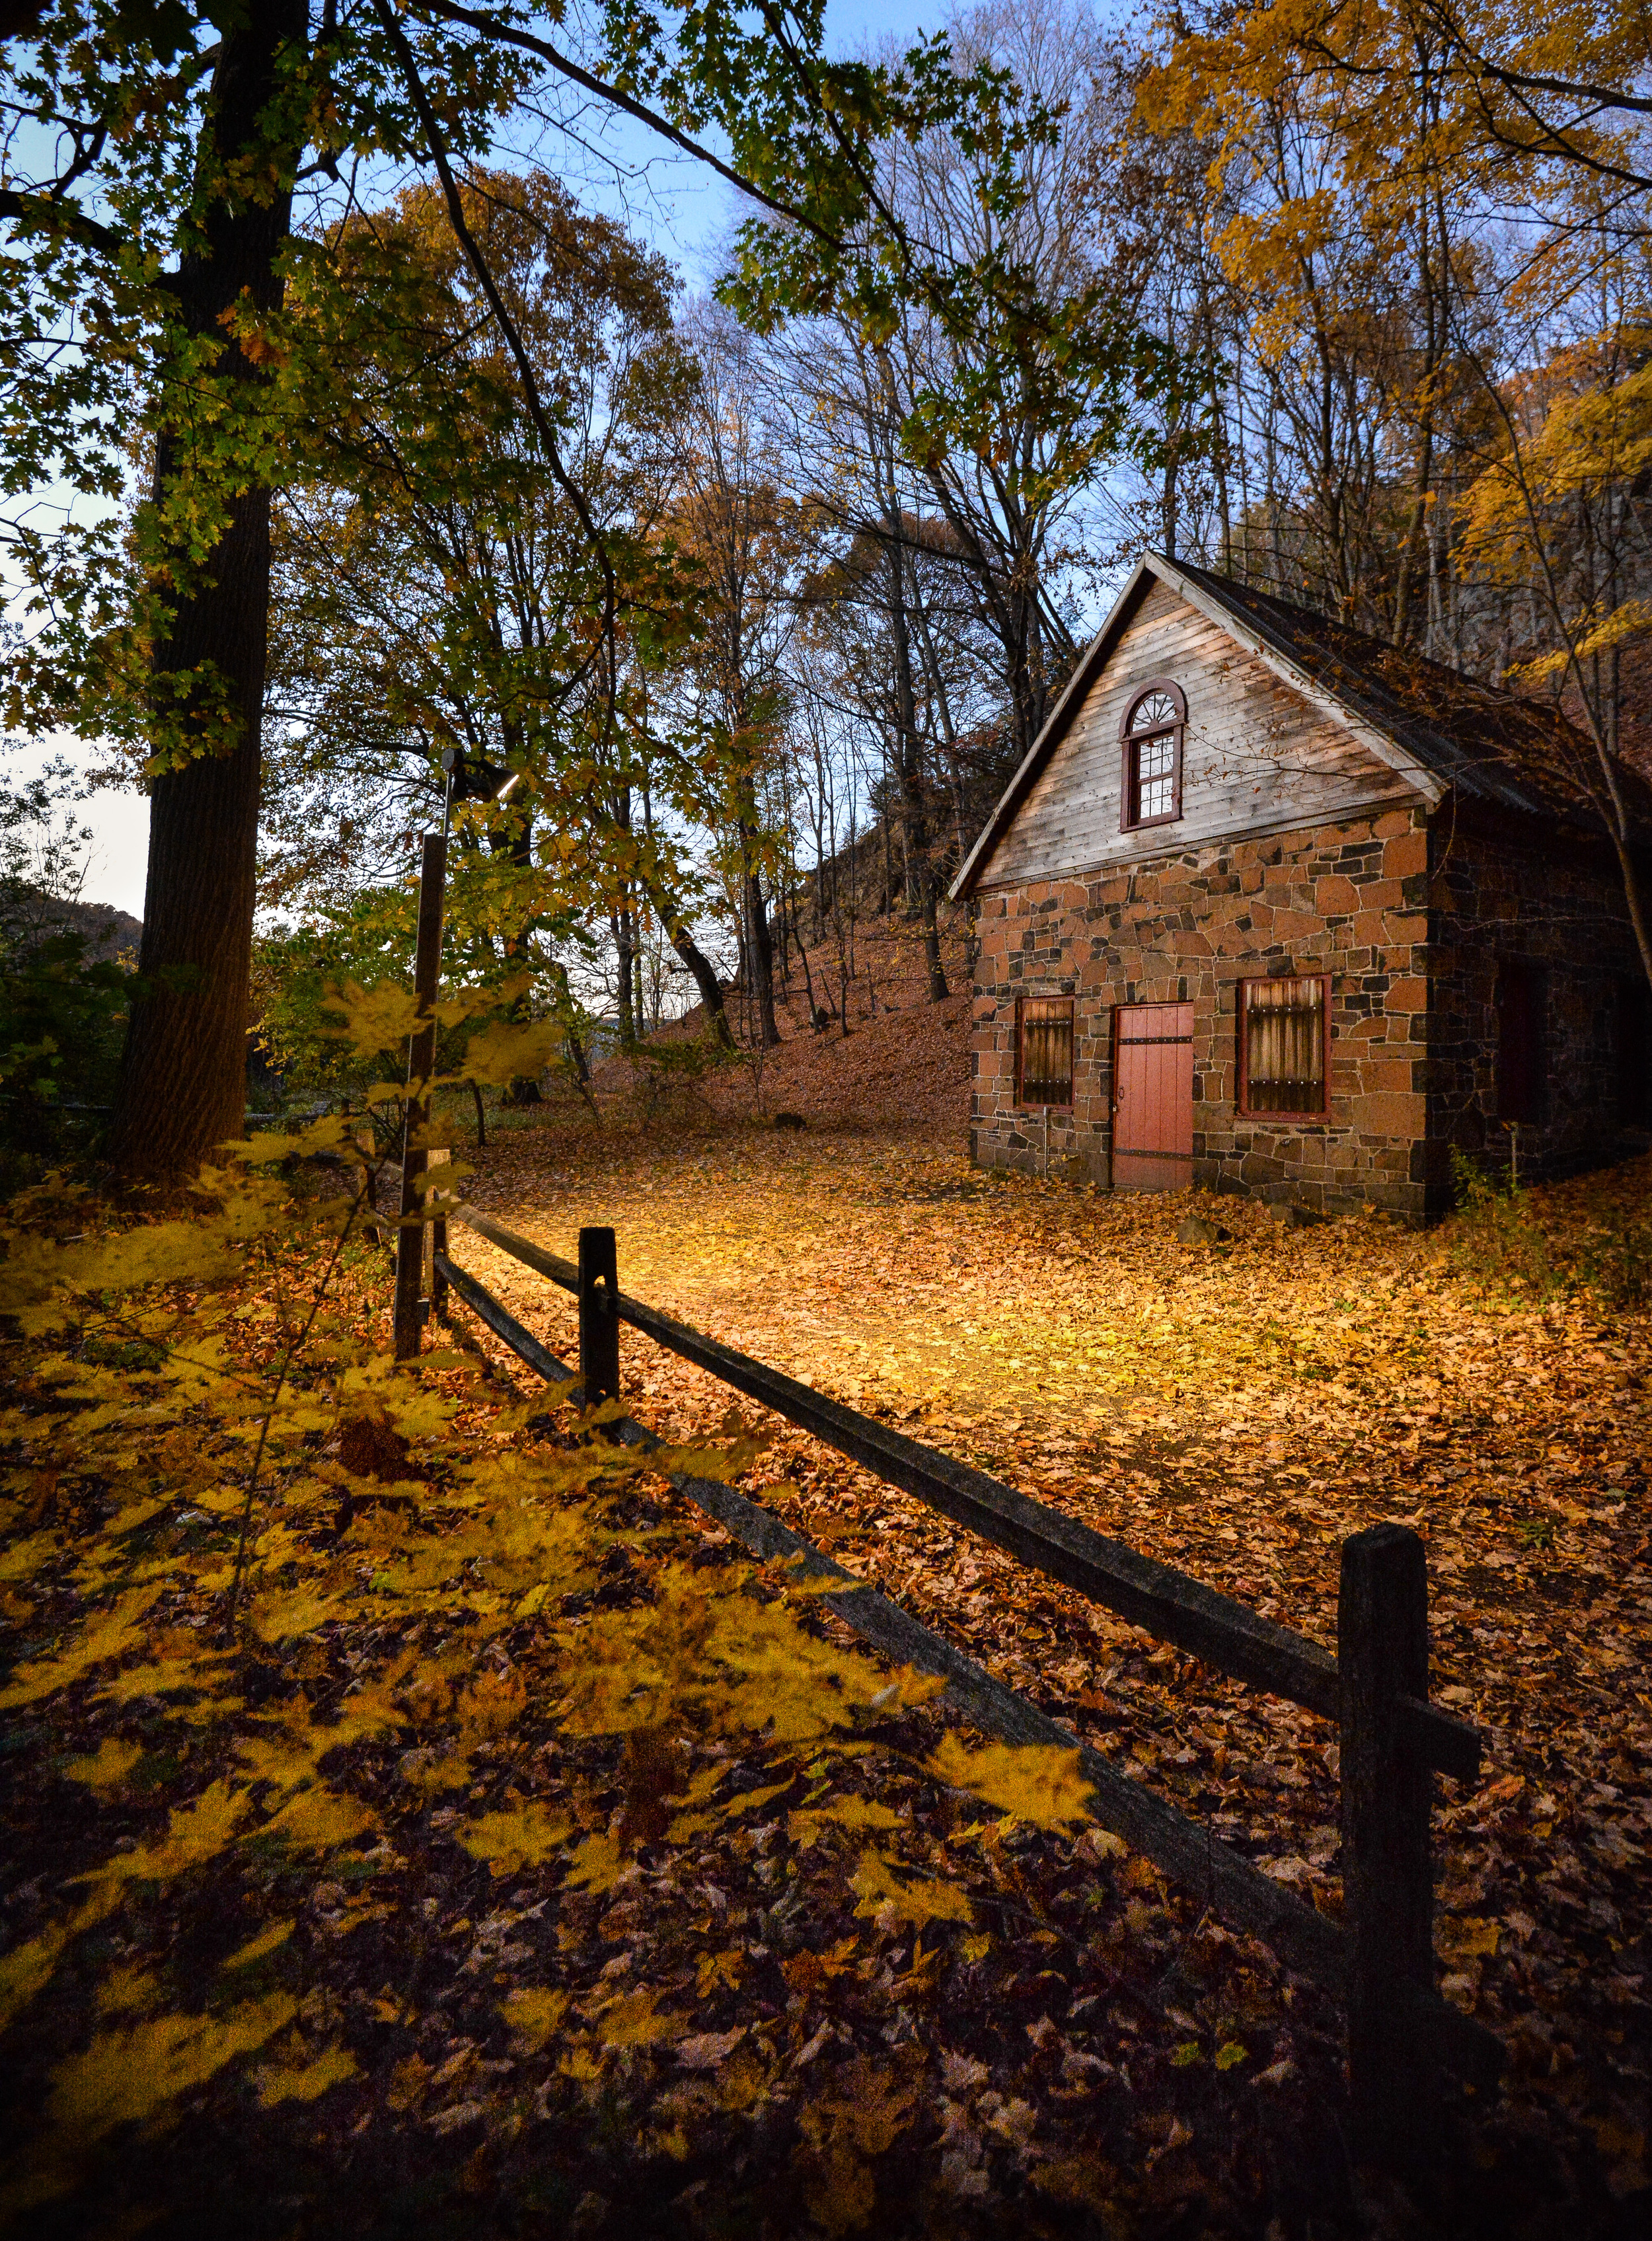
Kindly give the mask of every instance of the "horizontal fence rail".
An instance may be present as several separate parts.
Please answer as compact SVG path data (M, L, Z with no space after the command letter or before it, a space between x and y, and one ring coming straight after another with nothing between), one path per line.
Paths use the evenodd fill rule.
M1484 2090L1494 2086L1506 2059L1499 2037L1442 1999L1434 1987L1428 1811L1431 1768L1468 1779L1479 1769L1479 1736L1428 1704L1427 1580L1421 1541L1403 1527L1379 1525L1344 1543L1338 1631L1344 1661L1198 1583L619 1293L612 1230L582 1230L578 1265L550 1253L468 1206L449 1203L446 1213L579 1300L581 1381L438 1243L433 1273L535 1372L590 1405L619 1393L618 1325L625 1321L1029 1563L1225 1671L1340 1723L1347 1928L1308 1906L1194 1820L1126 1775L960 1650L748 1498L718 1482L672 1473L671 1482L757 1556L793 1562L809 1578L842 1583L822 1602L880 1653L942 1678L947 1707L982 1731L1008 1741L1075 1749L1092 1791L1091 1816L1227 1920L1265 1939L1285 1963L1347 2004L1354 2115L1362 2151L1392 2164L1415 2165L1431 2136L1441 2069ZM658 1448L657 1435L628 1419L605 1428L628 1444Z

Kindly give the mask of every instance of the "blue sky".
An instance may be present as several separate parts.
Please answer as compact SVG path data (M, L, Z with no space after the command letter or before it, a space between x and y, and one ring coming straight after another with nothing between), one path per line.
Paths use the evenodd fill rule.
M518 130L512 144L519 158L554 165L585 199L620 217L678 266L690 291L704 291L715 276L720 246L734 229L736 197L726 185L684 158L660 152L660 144L639 126L608 119L599 131L593 112L590 152L583 155L562 131ZM142 916L149 823L147 799L135 789L106 788L80 806L79 814L97 837L85 897ZM833 0L827 10L828 47L837 51L892 41L904 46L918 30L939 28L948 12L944 0ZM22 749L0 763L0 778L17 784L32 775L55 753L81 759L73 742L59 739Z

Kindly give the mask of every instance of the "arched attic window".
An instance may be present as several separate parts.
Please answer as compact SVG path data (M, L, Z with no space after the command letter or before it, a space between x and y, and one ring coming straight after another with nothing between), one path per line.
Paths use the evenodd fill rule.
M1121 830L1128 831L1176 820L1180 817L1182 752L1187 709L1185 695L1174 680L1154 679L1137 693L1125 713L1120 733L1122 753Z

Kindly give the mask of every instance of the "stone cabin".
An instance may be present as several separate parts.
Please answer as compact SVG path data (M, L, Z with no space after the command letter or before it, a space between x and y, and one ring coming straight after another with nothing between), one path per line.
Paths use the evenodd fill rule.
M976 919L972 1156L977 1164L1087 1178L1116 1188L1211 1188L1334 1213L1371 1204L1418 1221L1449 1202L1452 1147L1537 1175L1615 1157L1649 1119L1649 997L1614 853L1584 794L1592 749L1555 710L1484 686L1206 571L1151 555L1141 561L953 883ZM1619 766L1651 832L1652 790Z

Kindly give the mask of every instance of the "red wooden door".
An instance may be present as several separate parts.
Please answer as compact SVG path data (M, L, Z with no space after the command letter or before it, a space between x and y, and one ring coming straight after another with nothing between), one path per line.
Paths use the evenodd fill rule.
M1115 1189L1177 1190L1191 1187L1193 1149L1193 1007L1186 1003L1118 1007L1115 1014L1113 1181Z

